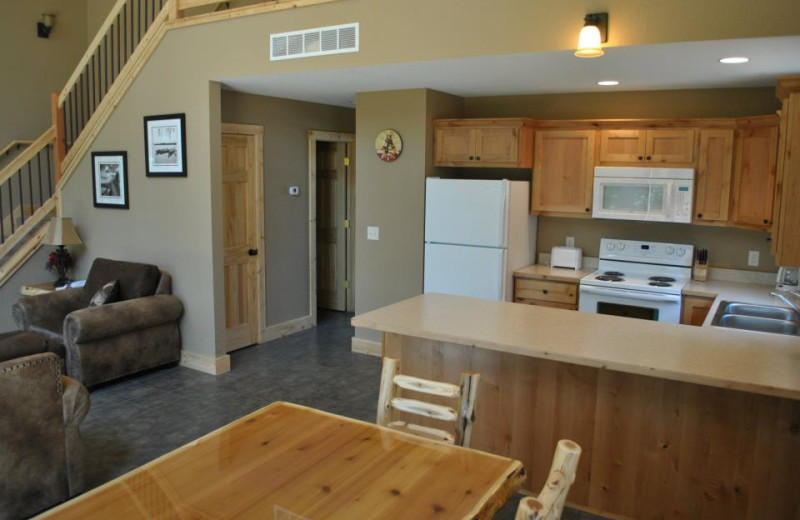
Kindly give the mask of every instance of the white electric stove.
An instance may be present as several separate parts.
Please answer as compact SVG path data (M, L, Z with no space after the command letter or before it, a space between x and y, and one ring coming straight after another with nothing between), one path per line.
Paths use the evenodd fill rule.
M630 317L655 321L679 323L681 311L681 291L690 279L695 247L690 245L606 239L601 239L599 270L580 280L579 311Z

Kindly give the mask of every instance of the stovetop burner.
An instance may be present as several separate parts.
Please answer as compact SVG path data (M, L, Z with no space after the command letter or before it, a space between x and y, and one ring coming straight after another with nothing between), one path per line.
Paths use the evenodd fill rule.
M670 283L668 283L664 281L653 281L649 282L650 287L651 286L660 287L670 287L673 285Z
M624 273L623 272L615 271L606 271L602 274L609 276L616 277L620 277L624 276Z
M605 275L600 275L596 276L596 280L602 281L617 282L622 282L626 280L620 276L604 274Z
M654 276L649 278L650 281L657 282L667 282L669 283L674 282L677 280L675 278L663 276ZM655 284L649 284L652 285L657 285ZM656 286L660 286L662 285L658 285Z

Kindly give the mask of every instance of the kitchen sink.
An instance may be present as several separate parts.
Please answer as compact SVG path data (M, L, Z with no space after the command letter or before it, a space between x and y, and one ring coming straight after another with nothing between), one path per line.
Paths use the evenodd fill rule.
M743 303L722 301L719 306L718 310L712 322L714 326L769 333L800 336L800 318L794 310L776 306L756 305Z

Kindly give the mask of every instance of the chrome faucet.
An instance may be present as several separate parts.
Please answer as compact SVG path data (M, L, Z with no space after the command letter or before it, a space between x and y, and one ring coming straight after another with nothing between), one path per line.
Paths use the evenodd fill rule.
M785 295L779 292L774 291L770 292L770 297L776 297L780 299L790 306L795 312L800 312L800 308ZM791 293L796 294L797 293Z

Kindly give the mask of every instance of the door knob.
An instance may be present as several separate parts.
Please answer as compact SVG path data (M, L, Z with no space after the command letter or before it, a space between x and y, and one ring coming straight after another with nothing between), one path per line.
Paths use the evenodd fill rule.
M248 251L248 255L251 256L255 256L258 254L258 250L256 249L249 249Z

